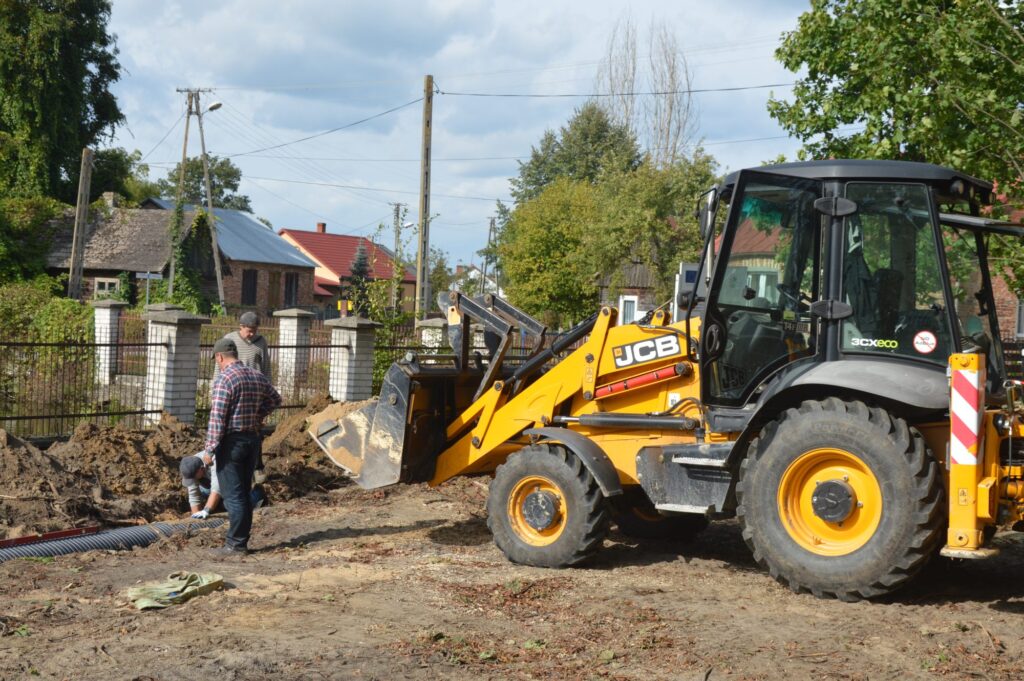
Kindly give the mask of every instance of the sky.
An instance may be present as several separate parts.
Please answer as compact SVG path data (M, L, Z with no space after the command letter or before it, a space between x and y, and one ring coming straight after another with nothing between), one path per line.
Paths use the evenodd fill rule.
M424 75L434 76L430 244L448 253L451 263L480 263L497 199L509 203L509 181L545 132L563 127L587 97L496 97L492 95L585 95L598 92L597 74L615 24L628 16L643 39L651 23L671 29L690 69L693 89L753 88L693 94L697 110L695 136L725 171L758 165L783 153L791 159L799 147L766 112L768 97L788 98L794 77L772 56L782 34L795 28L798 16L809 7L807 0L663 1L440 0L355 2L255 0L114 0L109 30L117 36L123 78L112 88L127 119L109 144L141 151L154 179L163 178L183 154L185 98L178 88L210 88L199 96L204 107L219 101L222 106L203 115L208 153L229 157L244 173L239 192L250 196L254 212L276 228L311 229L323 221L330 233L366 235L393 246L393 203L405 203L405 222L417 223L423 112ZM200 143L193 116L188 154L200 155ZM416 226L402 230L407 252L416 248Z

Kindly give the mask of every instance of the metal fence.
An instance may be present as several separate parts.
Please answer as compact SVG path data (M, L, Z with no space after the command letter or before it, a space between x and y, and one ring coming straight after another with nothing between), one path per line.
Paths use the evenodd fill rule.
M133 427L142 427L145 415L160 412L144 409L144 396L146 377L150 369L151 348L156 344L147 343L145 329L126 320L118 342L93 342L45 341L26 339L0 341L0 427L18 437L49 438L69 435L77 425L87 422L105 425L124 423Z
M1024 339L1011 338L1002 340L1005 368L1006 366L1006 378L1016 380L1024 380Z
M271 381L282 395L282 406L271 415L265 425L276 425L293 411L305 408L309 400L316 396L329 393L330 353L332 349L330 328L325 327L322 320L312 320L309 343L296 345L293 338L282 338L279 319L270 317L260 326L259 333L267 340L271 367ZM200 341L200 358L196 397L196 425L205 426L209 417L212 386L215 368L212 350L215 342L228 333L239 330L237 323L230 320L217 320L202 327ZM300 360L290 380L282 374L282 358L287 357Z

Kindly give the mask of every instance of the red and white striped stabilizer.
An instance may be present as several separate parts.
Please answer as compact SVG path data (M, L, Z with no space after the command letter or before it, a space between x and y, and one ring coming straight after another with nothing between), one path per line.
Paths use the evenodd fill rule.
M984 370L953 369L951 384L951 431L950 452L952 463L964 465L977 465L980 443L980 435L983 410Z

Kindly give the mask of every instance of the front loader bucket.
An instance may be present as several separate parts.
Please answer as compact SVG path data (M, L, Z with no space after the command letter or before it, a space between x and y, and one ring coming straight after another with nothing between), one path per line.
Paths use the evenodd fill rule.
M372 489L396 483L401 479L411 381L397 364L388 369L379 399L355 411L348 411L347 403L335 403L312 417L309 422L308 432L334 463L344 469L355 482L364 489Z

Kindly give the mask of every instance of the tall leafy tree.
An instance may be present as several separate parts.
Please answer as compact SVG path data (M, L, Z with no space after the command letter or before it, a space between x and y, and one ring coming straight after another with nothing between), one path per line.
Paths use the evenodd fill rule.
M624 284L622 265L630 261L642 263L650 272L658 300L670 300L679 263L698 260L701 246L695 211L697 197L715 182L717 166L713 158L698 150L693 158L677 160L674 165L663 167L645 164L633 172L610 175L597 186L599 215L595 223L585 229L582 250L590 262L591 271L606 273L613 292Z
M94 158L94 166L91 184L90 201L95 200L106 192L115 192L125 198L129 204L138 204L147 199L161 195L157 183L148 180L149 167L141 162L142 153L137 150L130 152L123 148L116 147L97 151Z
M549 323L567 325L592 313L598 302L598 274L592 268L592 262L583 248L587 229L598 221L598 191L588 183L561 177L550 184L534 199L518 206L501 232L497 250L502 263L503 281L511 302L531 313L542 316Z
M594 102L589 102L578 108L566 126L562 127L557 135L551 131L545 132L538 147L532 148L530 160L520 163L519 175L511 180L511 193L517 205L536 197L558 177L589 183L595 183L603 173L635 169L641 163L642 157L635 137L626 124L614 122L608 113Z
M250 197L237 193L242 175L241 171L230 159L209 155L211 190L215 207L252 212ZM191 157L186 160L183 188L183 202L195 205L206 205L206 189L202 157ZM157 186L162 197L173 200L177 197L178 185L181 164L177 163L173 170L169 171L167 177L158 181Z
M811 9L800 16L797 29L786 35L775 55L790 71L807 73L796 82L792 99L771 99L768 110L787 130L805 143L800 157L851 157L919 160L948 165L1009 187L1024 175L1024 3L987 0L812 0Z
M114 37L107 31L112 6L108 0L5 0L0 3L0 196L48 196L72 203L76 194L82 149L112 134L114 129L124 119L110 88L121 76Z

